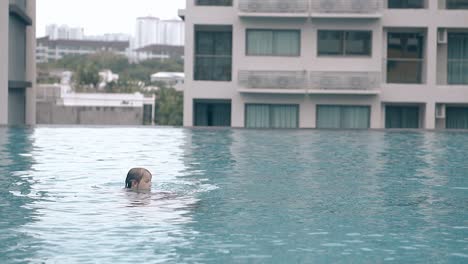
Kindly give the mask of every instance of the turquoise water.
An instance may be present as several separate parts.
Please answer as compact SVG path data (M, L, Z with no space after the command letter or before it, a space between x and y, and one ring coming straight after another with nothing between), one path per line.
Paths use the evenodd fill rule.
M0 263L332 263L468 263L468 132L423 132L337 131L199 130L164 128L124 128L41 127L33 129L0 128ZM143 166L153 172L153 191L149 193L135 193L122 190L126 173L133 166Z

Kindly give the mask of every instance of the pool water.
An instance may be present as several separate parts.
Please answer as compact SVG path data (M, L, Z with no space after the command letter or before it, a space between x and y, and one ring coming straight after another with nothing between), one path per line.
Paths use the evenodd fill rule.
M153 128L68 127L40 127L32 129L0 128L0 263L324 263L468 263L468 132L421 132L278 130L242 130ZM127 170L136 166L146 167L154 174L152 193L136 193L123 190Z

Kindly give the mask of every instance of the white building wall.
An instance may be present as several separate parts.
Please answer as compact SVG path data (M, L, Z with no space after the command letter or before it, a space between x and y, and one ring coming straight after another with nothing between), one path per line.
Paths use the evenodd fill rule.
M435 103L468 104L468 89L467 85L457 86L437 85L437 29L441 27L448 28L468 28L468 10L439 10L439 0L428 0L428 9L407 10L401 9L384 9L381 18L332 18L322 19L275 17L240 18L238 12L238 0L234 0L233 7L194 6L194 1L187 0L185 21L186 25L185 65L184 126L193 126L193 99L232 99L232 127L244 127L244 104L249 103L263 103L300 104L300 118L299 127L304 128L315 128L316 104L371 105L371 128L385 128L384 107L386 103L401 103L420 104L424 113L423 124L426 129L435 129ZM274 94L245 94L238 91L238 70L295 71L338 71L357 72L378 71L385 75L384 61L387 55L386 33L393 28L419 28L426 29L425 56L426 81L422 84L389 84L382 82L378 95L325 95L303 94L294 95ZM194 25L233 25L233 51L232 82L200 81L193 81L194 49ZM246 28L291 29L301 29L301 57L268 57L246 56ZM317 31L321 29L358 30L372 30L372 56L368 58L338 57L317 57Z
M26 56L27 60L26 67L26 79L32 83L31 87L26 89L26 124L31 125L36 124L36 59L35 55L36 43L36 0L28 0L27 10L30 17L33 21L33 25L27 28L26 47Z
M0 125L6 125L8 122L8 49L9 45L8 36L9 13L8 9L9 3L8 1L0 1L0 47L2 47L0 50Z

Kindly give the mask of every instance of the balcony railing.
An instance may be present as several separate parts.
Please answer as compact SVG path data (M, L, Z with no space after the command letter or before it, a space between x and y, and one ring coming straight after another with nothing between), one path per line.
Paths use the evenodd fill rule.
M311 86L312 89L329 90L362 90L366 91L371 90L375 90L379 88L381 83L381 72L313 72L310 74Z
M383 64L384 68L383 72L385 73L384 80L386 83L399 84L421 84L425 83L424 70L424 66L425 64L424 59L406 58L393 58L389 59L385 59Z
M307 89L307 71L239 71L239 82L240 86L245 88L252 89Z
M308 13L309 9L309 0L239 0L239 11L247 13Z
M375 15L380 14L384 7L383 0L239 0L239 11L244 14L248 14L253 15L257 14L284 15L299 15L307 17L309 16L338 15L342 15L344 14L351 15L355 14L360 15Z
M383 0L312 0L311 7L311 13L335 13L339 14L343 13L354 14L373 14L381 12L383 8Z
M296 91L320 93L329 93L325 90L333 90L333 92L341 93L370 92L378 92L381 82L381 72L320 72L294 71L239 71L239 85L243 88L251 91L270 90Z

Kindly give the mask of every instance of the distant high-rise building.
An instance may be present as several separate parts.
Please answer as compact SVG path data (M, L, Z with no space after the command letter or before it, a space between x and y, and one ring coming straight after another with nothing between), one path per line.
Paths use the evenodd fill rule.
M158 29L160 20L155 17L148 16L146 17L141 17L137 18L136 32L135 41L135 48L138 48L153 44L160 42L159 38Z
M79 27L70 27L66 25L57 26L56 24L46 25L46 36L49 36L50 39L69 39L80 40L84 38L84 29Z
M161 20L158 18L149 16L147 17L143 17L137 18L136 32L135 41L135 48L141 48L150 45L154 44L167 45L183 45L185 40L184 38L185 32L184 22L180 20Z

